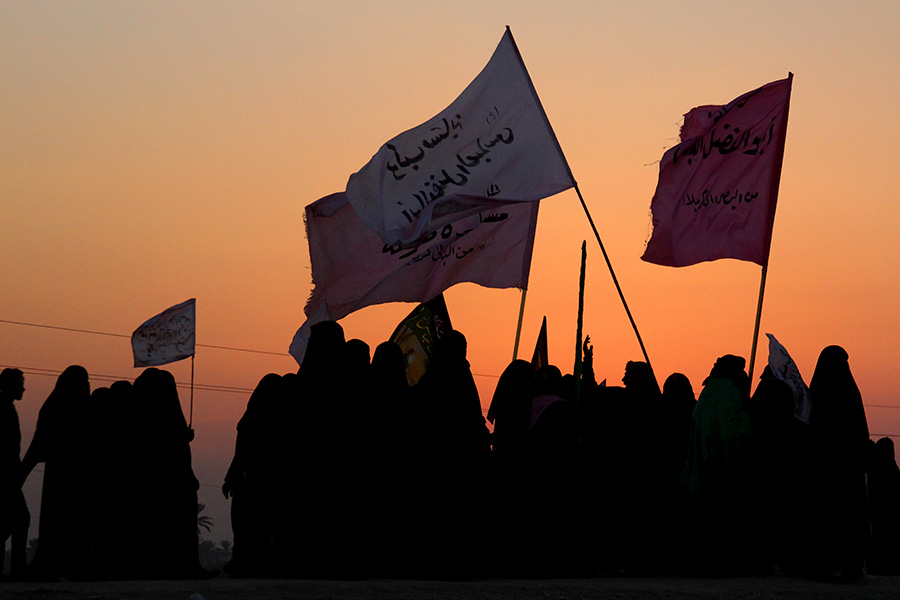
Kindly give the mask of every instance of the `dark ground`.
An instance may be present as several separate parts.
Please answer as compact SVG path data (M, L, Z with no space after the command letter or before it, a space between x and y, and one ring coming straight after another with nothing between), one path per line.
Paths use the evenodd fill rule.
M334 599L339 600L387 599L410 600L512 600L651 599L660 600L683 599L742 599L765 600L773 599L829 600L882 599L900 600L900 577L869 576L857 583L833 583L805 580L782 576L710 579L664 578L627 578L548 580L495 580L456 582L378 580L354 581L260 580L219 578L202 581L159 581L24 583L0 582L0 600L202 600Z

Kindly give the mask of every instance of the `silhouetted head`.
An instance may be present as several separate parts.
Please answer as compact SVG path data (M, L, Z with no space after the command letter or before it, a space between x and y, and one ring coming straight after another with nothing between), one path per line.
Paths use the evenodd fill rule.
M841 378L852 378L850 371L848 353L841 347L834 344L823 349L820 353L811 383L817 380L835 380Z
M625 373L622 380L625 387L629 392L635 393L641 396L658 397L660 393L659 387L652 369L648 363L639 361L630 361L626 364Z
M463 363L466 359L467 353L467 344L465 336L460 332L455 330L451 330L435 343L432 360L435 364L442 365L450 365Z
M531 410L531 401L533 396L534 378L534 370L532 364L523 360L514 360L504 371L500 377L492 399L487 418L492 424L497 419L503 420L508 417L514 422L524 423L526 432Z
M90 395L90 386L88 373L84 367L77 365L73 365L66 368L58 379L54 391L65 396L71 396L81 399L87 399Z
M263 428L275 417L271 416L277 412L279 402L283 396L283 380L282 376L274 373L270 373L263 376L252 393L248 402L247 409L237 425L238 431L246 430L248 426Z
M896 462L895 453L895 446L893 441L888 437L881 437L875 444L875 455L877 459L884 464L892 464Z
M326 373L334 371L340 364L343 357L343 349L345 342L343 329L336 321L322 321L311 326L309 340L303 362L300 368L300 372L307 372L313 374L325 372Z
M187 423L182 410L174 377L170 372L153 367L144 370L135 380L133 389L138 400L141 414L148 415L157 427L165 428L162 433L172 432L187 428Z
M695 395L690 382L687 376L681 373L672 373L665 381L663 388L663 396L667 399L686 399L695 400Z
M344 346L344 351L347 361L347 366L354 370L365 370L370 364L370 348L368 344L362 340L354 338L346 342Z
M408 385L406 374L406 363L403 351L399 345L392 341L386 341L377 346L371 362L372 371L376 385L383 387L404 387Z
M24 375L21 370L14 368L5 368L0 374L0 398L12 401L21 400L25 390L24 383Z
M745 363L745 359L741 357L733 355L724 355L717 360L709 375L703 383L704 387L709 379L718 378L726 378L731 380L734 384L743 394L749 395L750 385L749 377L744 370Z
M562 396L562 375L560 369L553 365L549 365L539 368L534 377L534 396L551 395Z

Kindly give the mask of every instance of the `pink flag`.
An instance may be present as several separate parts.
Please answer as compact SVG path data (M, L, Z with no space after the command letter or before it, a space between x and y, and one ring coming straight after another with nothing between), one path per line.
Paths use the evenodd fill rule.
M658 185L651 204L653 231L642 258L648 262L669 266L683 266L724 258L734 258L764 265L767 261L780 177L792 81L790 76L743 95L724 106L706 106L695 108L685 115L680 144L668 150L661 159Z
M514 42L508 29L487 65L452 104L432 119L395 137L383 145L364 167L350 177L346 189L347 197L362 221L387 243L418 241L429 230L439 230L445 225L505 203L535 201L573 187L573 178Z
M384 244L376 233L361 221L343 193L335 193L306 207L306 222L314 287L305 309L308 320L295 336L289 353L300 363L305 352L304 331L316 321L326 319L337 320L366 306L391 302L421 302L429 300L457 283L470 282L493 288L527 288L539 202L511 204L456 220L437 229L426 231L419 245L408 246Z

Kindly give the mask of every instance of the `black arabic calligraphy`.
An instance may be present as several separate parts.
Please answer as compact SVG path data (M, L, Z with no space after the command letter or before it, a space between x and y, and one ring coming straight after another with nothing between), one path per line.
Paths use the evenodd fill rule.
M736 210L737 206L741 204L749 204L759 196L758 192L742 192L738 189L733 190L727 190L718 194L712 193L708 190L703 190L698 197L692 193L687 194L682 201L682 206L694 206L694 212L698 212L702 209L711 205L718 206L730 206L731 210Z

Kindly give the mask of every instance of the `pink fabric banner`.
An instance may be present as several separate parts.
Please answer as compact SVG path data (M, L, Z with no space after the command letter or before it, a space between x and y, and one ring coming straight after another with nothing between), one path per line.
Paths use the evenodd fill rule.
M544 112L509 30L508 29L487 65L454 102L432 119L397 136L385 143L365 166L349 178L345 193L361 220L386 243L418 241L428 230L439 230L447 224L505 203L536 201L574 186L568 166Z
M384 244L379 237L361 221L342 192L321 199L306 207L306 222L314 287L305 309L308 319L295 336L290 352L300 364L305 350L308 327L319 320L337 320L366 306L391 302L425 302L457 283L470 282L493 288L527 288L539 202L511 204L456 220L437 229L426 231L421 244L409 246Z
M679 267L724 258L744 260L763 265L767 262L781 169L792 80L790 76L743 95L724 106L706 106L695 108L685 115L680 144L668 150L661 159L658 185L651 204L653 232L641 259L656 264Z

